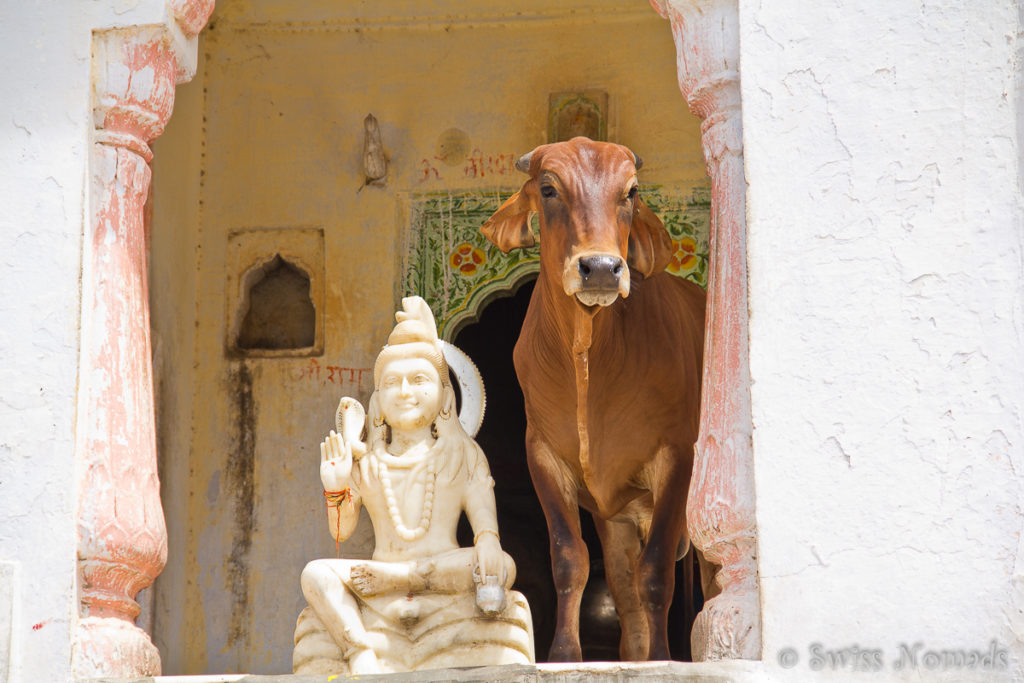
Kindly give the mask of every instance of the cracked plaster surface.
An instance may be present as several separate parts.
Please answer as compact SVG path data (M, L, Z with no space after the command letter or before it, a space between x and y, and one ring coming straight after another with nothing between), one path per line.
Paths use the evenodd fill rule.
M47 32L65 43L64 54L54 54L53 45L31 30L5 31L5 68L0 75L0 149L6 162L0 165L0 312L0 358L0 498L0 561L16 563L19 578L13 613L11 664L28 680L62 680L69 668L75 580L74 477L74 427L78 359L79 285L84 203L84 172L87 132L84 115L71 122L65 111L87 111L90 31L74 27L84 17L55 6L51 9L5 4L0 10L0 26L46 26ZM58 89L46 85L57 82L67 85Z
M1024 370L1020 361L1024 255L1016 97L1020 91L1018 9L1006 0L971 7L943 1L858 6L837 0L816 4L740 1L744 141L748 194L752 396L765 651L830 639L837 648L855 643L891 648L910 637L939 646L985 647L993 637L1010 650L1019 673L1022 649L1021 544L1024 480Z

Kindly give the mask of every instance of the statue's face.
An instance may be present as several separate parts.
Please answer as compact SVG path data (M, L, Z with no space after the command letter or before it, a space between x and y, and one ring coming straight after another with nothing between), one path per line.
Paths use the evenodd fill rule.
M442 399L442 387L438 373L430 362L422 358L395 359L386 365L381 375L378 397L384 418L393 429L408 431L422 428L430 425L440 412Z

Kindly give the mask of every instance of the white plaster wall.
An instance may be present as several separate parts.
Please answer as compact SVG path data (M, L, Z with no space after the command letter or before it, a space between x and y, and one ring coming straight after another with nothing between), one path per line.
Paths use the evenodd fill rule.
M0 583L1 624L12 617L9 640L0 644L0 681L63 681L70 676L71 645L76 611L75 436L81 277L89 123L90 46L92 29L139 23L157 23L166 11L161 0L111 0L84 2L0 3L0 202L0 442L0 561L7 579Z
M793 647L800 661L786 675L811 675L809 648L879 650L884 677L934 680L938 671L894 669L901 644L922 649L988 650L993 642L1012 659L1004 677L1024 677L1021 510L1024 458L1022 330L1022 217L1019 132L1021 85L1018 7L1012 1L822 2L740 0L743 119L748 195L752 394L765 664L778 670L779 649ZM964 681L968 672L952 669L944 677ZM831 672L837 679L851 676L849 665Z

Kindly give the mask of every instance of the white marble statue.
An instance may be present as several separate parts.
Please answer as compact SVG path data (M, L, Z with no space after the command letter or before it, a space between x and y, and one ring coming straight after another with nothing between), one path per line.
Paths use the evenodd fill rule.
M359 401L345 397L338 407L337 429L321 444L320 474L326 497L329 529L339 543L355 531L361 505L367 507L377 543L371 560L323 559L311 561L302 572L301 587L310 606L300 615L296 630L293 668L296 673L377 673L460 666L534 662L532 626L528 604L520 594L509 590L515 577L515 565L500 547L492 479L483 452L459 423L447 368L431 311L423 299L409 296L396 316L398 322L374 366L375 390L366 416ZM474 532L474 547L459 548L455 529L464 511Z

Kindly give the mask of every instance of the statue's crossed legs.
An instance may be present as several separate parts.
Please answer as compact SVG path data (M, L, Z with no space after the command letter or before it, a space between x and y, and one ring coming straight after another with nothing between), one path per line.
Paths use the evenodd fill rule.
M367 560L319 559L308 563L301 575L301 587L309 604L347 660L352 674L379 672L377 657L369 642L357 599L392 593L420 594L425 593L468 594L480 585L480 579L474 575L475 553L473 548L458 548L438 555L418 560L388 562ZM509 590L515 578L515 566L511 557L505 552L503 589ZM407 602L396 616L400 621L415 620L419 617L417 602Z

